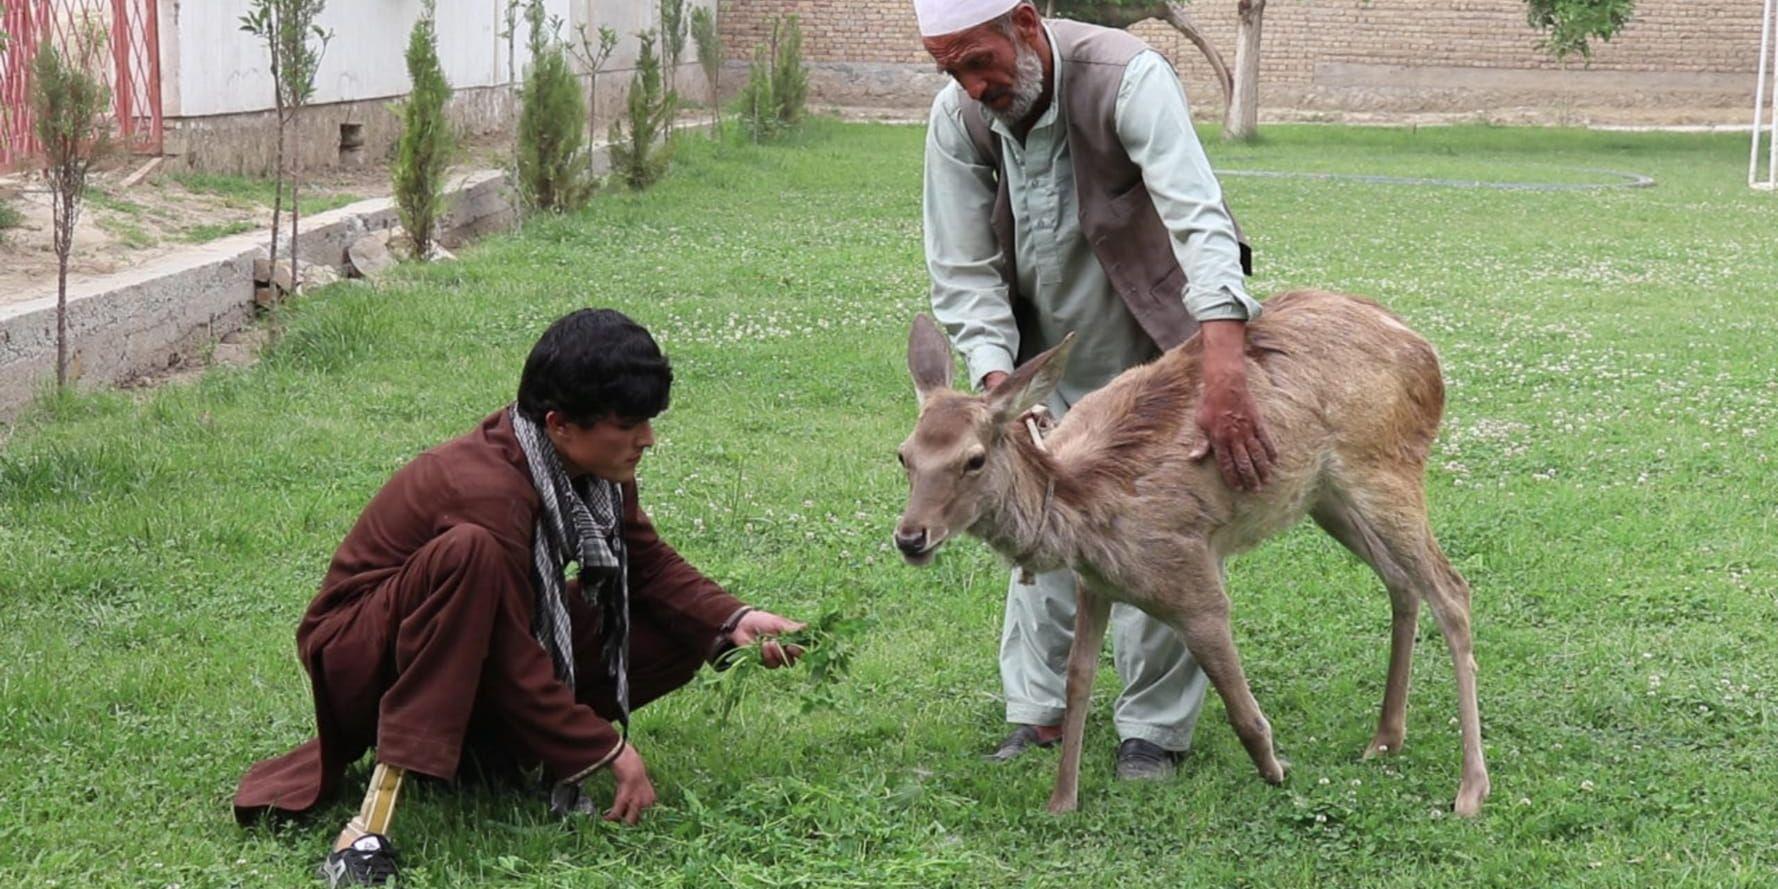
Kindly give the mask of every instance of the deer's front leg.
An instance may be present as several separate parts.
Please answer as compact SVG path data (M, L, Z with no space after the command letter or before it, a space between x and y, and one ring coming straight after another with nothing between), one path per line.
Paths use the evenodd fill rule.
M1093 591L1076 576L1076 609L1074 631L1067 664L1065 713L1061 752L1056 782L1047 808L1053 815L1068 812L1077 808L1078 776L1084 730L1110 606L1109 600Z
M1180 585L1171 609L1153 615L1167 621L1177 629L1223 701L1230 722L1261 776L1270 784L1282 783L1288 766L1275 755L1271 730L1246 680L1232 636L1230 624L1230 604L1223 587L1221 563L1205 548L1195 549L1178 574Z

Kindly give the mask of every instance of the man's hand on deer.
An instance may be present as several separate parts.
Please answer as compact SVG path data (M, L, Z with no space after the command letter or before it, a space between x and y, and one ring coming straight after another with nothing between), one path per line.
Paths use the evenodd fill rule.
M1207 438L1191 452L1190 459L1197 461L1214 452L1223 480L1235 490L1254 491L1264 486L1269 479L1278 454L1263 424L1246 382L1244 350L1245 344L1245 323L1237 321L1209 321L1200 326L1204 344L1203 367L1204 390L1195 417L1197 426Z

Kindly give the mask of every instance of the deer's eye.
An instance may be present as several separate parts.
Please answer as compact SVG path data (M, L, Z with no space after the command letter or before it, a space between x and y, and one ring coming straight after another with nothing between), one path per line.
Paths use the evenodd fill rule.
M975 472L981 470L985 464L986 454L976 454L968 459L965 465L965 472Z

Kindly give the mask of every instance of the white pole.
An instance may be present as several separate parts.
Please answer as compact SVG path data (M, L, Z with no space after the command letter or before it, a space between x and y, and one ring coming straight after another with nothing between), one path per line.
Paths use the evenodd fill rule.
M1771 99L1771 113L1769 117L1768 147L1769 151L1766 188L1770 190L1778 191L1778 46L1775 46L1772 67L1772 80L1769 92ZM1768 35L1774 42L1778 42L1778 16L1773 16L1774 0L1767 0L1767 18L1772 20Z
M1756 186L1758 178L1758 164L1767 77L1767 69L1770 56L1774 7L1774 0L1765 0L1761 28L1761 42L1756 81L1756 88L1748 176L1748 187Z

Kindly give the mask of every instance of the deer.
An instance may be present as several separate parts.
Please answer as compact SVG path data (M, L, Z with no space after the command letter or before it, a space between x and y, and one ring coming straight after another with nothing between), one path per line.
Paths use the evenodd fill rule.
M1421 601L1429 605L1452 657L1461 731L1461 775L1453 811L1475 817L1491 789L1482 746L1467 582L1450 564L1430 528L1424 474L1444 407L1444 381L1434 347L1389 311L1368 298L1305 289L1272 296L1248 327L1244 361L1250 391L1278 452L1270 481L1256 491L1235 490L1203 455L1207 445L1193 417L1201 391L1202 341L1197 335L1079 400L1042 438L1030 412L1046 400L1062 377L1074 335L1026 362L989 393L969 394L952 388L953 354L944 332L924 313L911 324L907 359L918 403L916 426L897 451L909 484L908 501L892 536L906 563L922 566L958 531L977 538L1024 571L1072 570L1076 578L1076 615L1067 669L1061 757L1047 809L1056 815L1077 809L1082 737L1111 602L1129 602L1177 631L1224 703L1227 719L1264 781L1282 784L1288 767L1275 753L1271 727L1249 687L1232 635L1223 562L1308 517L1379 575L1392 603L1391 645L1381 713L1363 759L1398 752L1404 741L1409 678Z

